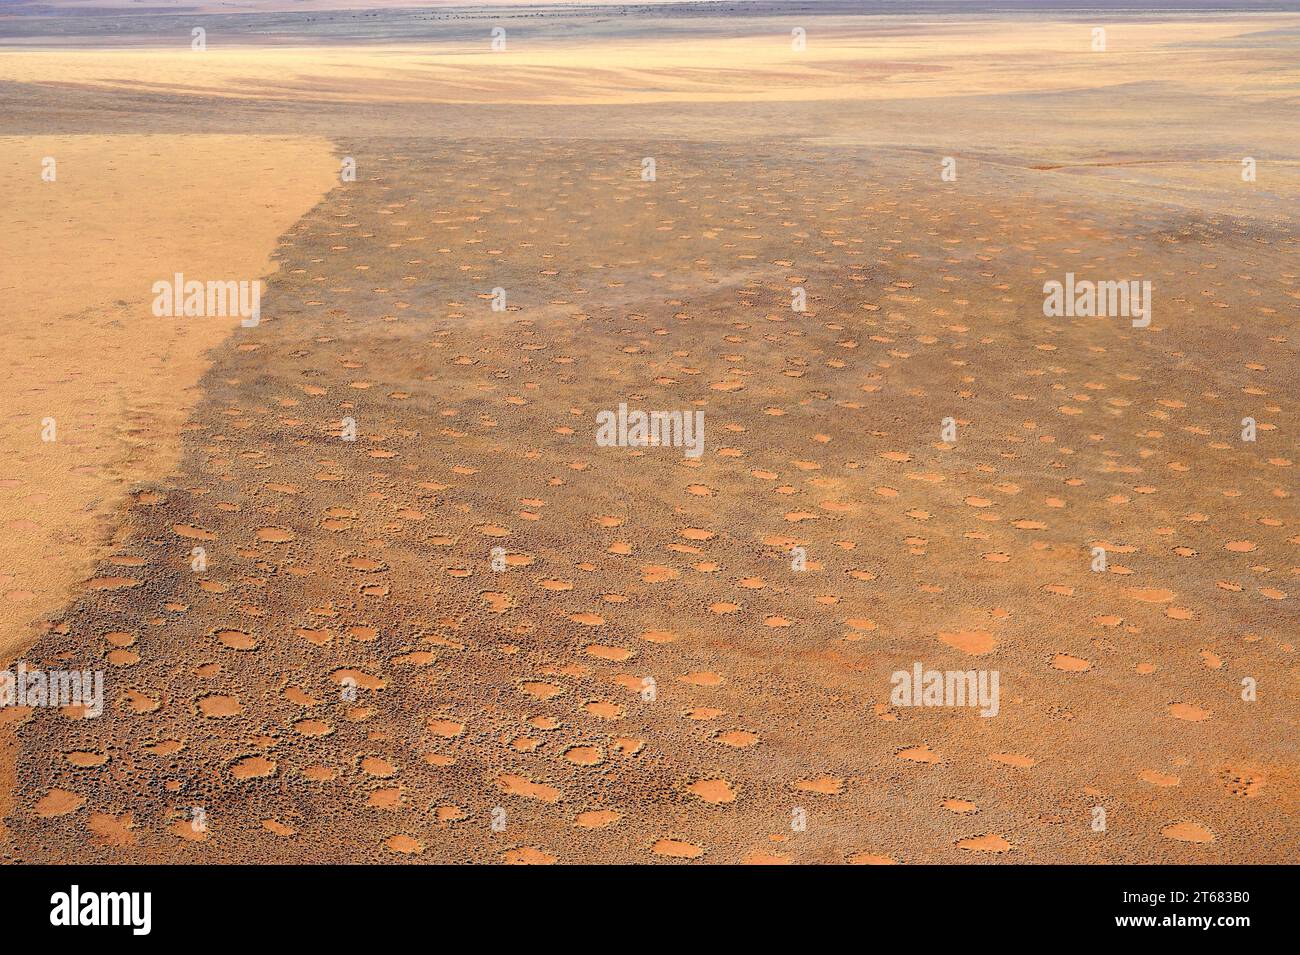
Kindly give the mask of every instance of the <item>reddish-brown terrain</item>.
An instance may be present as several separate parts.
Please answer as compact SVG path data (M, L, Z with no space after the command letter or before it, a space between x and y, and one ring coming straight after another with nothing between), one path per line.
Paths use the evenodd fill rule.
M1095 142L1129 128L1144 104L1100 82L1096 89L1063 91L1087 68L999 79L1026 94L945 94L938 78L898 101L887 83L802 104L771 69L736 83L731 111L698 89L640 100L614 75L555 74L555 103L440 98L435 80L399 96L130 91L115 80L11 79L0 150L39 146L34 127L109 135L96 117L113 102L159 149L124 152L146 190L168 142L203 150L198 131L278 137L246 141L269 183L297 160L270 259L224 259L221 243L198 243L189 270L264 279L258 325L182 335L186 321L153 317L147 285L173 271L165 254L181 223L232 246L250 240L219 207L137 232L132 247L157 254L159 270L105 321L110 271L24 327L0 460L0 506L17 546L2 569L8 663L105 671L106 712L9 707L4 856L12 862L1293 862L1297 836L1297 232L1294 156L1284 153L1274 84L1242 66L1254 113L1219 114L1189 69L1222 42L1224 61L1298 65L1259 39L1253 23L1166 26L1164 59L1106 64L1152 84L1176 109L1145 141ZM1125 318L1044 316L1044 282L1080 278L1151 281L1150 327ZM596 415L620 406L704 414L704 451L599 446ZM997 671L998 712L891 703L891 674L924 668ZM937 47L922 64L990 84L1042 22L984 62L949 60ZM42 447L43 394L71 396L62 435L84 445ZM104 254L74 237L38 249L52 264ZM1087 45L1088 24L1059 23L1050 43ZM66 349L89 320L103 348ZM824 78L838 90L853 68L834 58ZM870 142L845 116L895 130ZM1258 154L1258 180L1240 176L1246 148ZM231 169L211 177L212 190L241 181Z

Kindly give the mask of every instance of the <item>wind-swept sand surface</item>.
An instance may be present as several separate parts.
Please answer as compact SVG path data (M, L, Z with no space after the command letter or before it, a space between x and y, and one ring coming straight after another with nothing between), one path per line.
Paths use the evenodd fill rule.
M964 36L962 52L930 55L905 42L843 47L803 63L793 81L764 48L745 74L741 46L684 75L679 40L626 39L563 70L534 50L512 71L417 49L252 50L213 60L210 72L172 54L131 51L0 54L12 94L6 129L39 123L39 104L59 95L60 122L96 128L95 103L119 102L130 130L243 125L333 141L247 148L266 164L272 148L308 150L293 178L321 192L347 156L356 181L335 182L318 205L300 183L276 223L237 191L249 178L212 164L201 192L242 218L217 235L238 250L253 219L277 268L259 325L205 331L123 306L122 326L162 323L186 341L210 332L210 367L192 404L164 402L166 388L123 401L131 427L170 430L178 451L132 471L109 555L26 653L27 664L107 670L105 714L13 709L20 746L7 825L9 858L23 861L1294 862L1297 710L1295 158L1279 126L1294 18L1220 18L1144 34L1147 54L1090 72L1060 49L1087 43L1088 25L1034 20L903 24L903 35ZM1045 318L1043 282L1080 277L1152 281L1155 315L1146 329L1124 318ZM619 406L704 413L706 447L698 459L676 447L598 447L596 415ZM911 668L997 670L999 713L891 702L891 675ZM82 348L76 371L120 383L119 362ZM40 452L38 423L3 444L26 461ZM40 388L60 379L39 369L36 337L20 356ZM783 90L816 71L819 94L795 103ZM141 285L183 269L179 245ZM999 38L979 64L964 60L979 34ZM143 426L136 411L151 394L160 416ZM1257 181L1242 181L1241 158L1258 156ZM957 156L956 181L940 176L943 156ZM1257 422L1257 441L1241 441L1242 418ZM870 17L853 26L864 37L882 26Z
M1107 54L1092 52L1086 23L1065 29L1059 20L1018 22L1012 30L984 19L923 21L904 17L825 17L808 22L814 32L803 48L793 49L789 25L805 22L794 13L783 22L762 21L769 29L728 36L707 20L696 33L584 36L581 28L533 37L530 24L506 24L503 49L492 50L489 17L475 30L462 27L450 38L409 37L403 43L250 46L244 34L216 24L207 26L206 50L194 52L186 28L158 34L147 47L13 50L0 57L0 80L114 90L264 99L314 97L336 102L601 104L872 100L1057 92L1137 82L1174 82L1203 94L1221 91L1230 80L1248 85L1240 104L1293 99L1300 67L1287 47L1260 43L1255 35L1268 27L1284 36L1300 27L1298 14L1242 18L1218 16L1185 20L1123 21L1107 25ZM1207 65L1205 72L1188 71L1197 62Z

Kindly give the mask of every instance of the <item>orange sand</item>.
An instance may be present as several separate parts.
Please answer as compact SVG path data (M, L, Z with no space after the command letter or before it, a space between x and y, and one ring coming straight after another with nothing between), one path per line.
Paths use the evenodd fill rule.
M181 430L199 378L208 366L207 352L239 324L237 317L164 321L151 316L152 284L179 271L195 277L262 277L275 269L271 259L277 237L330 189L338 169L330 144L324 140L218 136L68 136L0 139L0 176L7 185L0 216L0 261L4 261L9 373L0 383L0 404L8 411L0 426L0 521L8 532L0 536L0 656L7 659L29 634L25 626L66 599L70 583L84 578L94 557L112 537L114 515L132 481L168 471L176 460ZM56 158L56 182L39 179L43 157ZM41 441L42 419L56 420L56 441Z
M120 135L0 138L0 179L6 187L0 207L0 260L6 264L0 292L7 304L6 375L0 382L0 526L0 658L8 665L35 636L37 621L64 602L116 536L120 504L132 483L168 471L178 458L181 431L212 349L238 324L238 319L158 320L151 315L152 284L178 269L194 277L259 277L271 272L276 237L330 188L335 162L328 141L218 136L161 137ZM21 711L0 712L0 808L11 798L12 721ZM56 158L56 179L48 184L39 178L45 156ZM55 421L54 442L40 439L46 418Z

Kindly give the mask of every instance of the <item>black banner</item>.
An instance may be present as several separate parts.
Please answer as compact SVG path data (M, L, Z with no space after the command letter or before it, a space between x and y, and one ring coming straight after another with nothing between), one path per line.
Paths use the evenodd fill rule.
M1184 941L1193 934L1229 946L1281 930L1291 919L1282 915L1295 878L1288 867L1074 867L1052 866L919 867L760 869L728 872L722 880L708 867L594 873L561 866L544 875L485 867L254 867L84 867L16 868L4 895L11 941L46 934L83 944L112 940L117 945L196 943L249 933L260 942L335 943L350 934L413 928L440 914L450 919L443 927L510 924L525 909L545 921L581 910L643 912L634 922L658 934L665 918L680 927L688 917L743 933L747 924L764 933L773 922L797 924L801 931L842 931L873 940L951 937L973 939L972 928L989 932L986 941L1034 932L1059 933L1045 938L1135 937Z

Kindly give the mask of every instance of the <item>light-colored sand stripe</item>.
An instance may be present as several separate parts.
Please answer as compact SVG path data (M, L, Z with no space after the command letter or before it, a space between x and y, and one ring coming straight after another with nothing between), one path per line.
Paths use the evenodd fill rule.
M164 476L176 462L181 427L208 362L205 353L238 326L238 318L154 318L151 285L178 272L197 279L252 279L269 274L275 241L337 181L333 147L326 140L228 136L133 136L0 139L0 177L5 197L0 206L0 295L4 302L7 371L0 381L0 527L0 654L8 658L32 635L31 621L58 608L111 536L114 510L133 481ZM55 159L56 181L41 180L43 158ZM56 441L42 441L42 420L54 418Z

